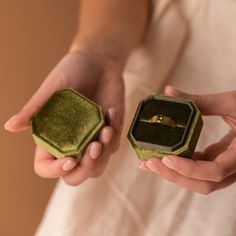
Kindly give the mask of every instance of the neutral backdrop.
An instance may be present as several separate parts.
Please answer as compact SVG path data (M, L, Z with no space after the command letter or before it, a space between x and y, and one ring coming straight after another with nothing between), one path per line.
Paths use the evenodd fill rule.
M30 130L15 134L4 131L3 126L6 120L20 109L36 90L45 77L54 66L67 51L76 29L78 2L77 0L17 0L13 1L5 0L0 0L0 112L0 145L1 149L0 182L1 189L0 196L0 235L11 236L24 236L33 235L42 215L50 195L57 180L42 179L34 174L33 167L33 161L34 145Z

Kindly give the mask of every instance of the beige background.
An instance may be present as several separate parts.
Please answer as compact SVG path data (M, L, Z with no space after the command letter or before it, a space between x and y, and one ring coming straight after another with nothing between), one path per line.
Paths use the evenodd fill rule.
M52 191L55 181L51 180L42 179L36 176L33 171L33 160L34 144L32 140L30 130L15 134L9 133L3 130L3 125L8 118L20 109L38 87L47 74L62 56L66 53L76 28L77 14L77 0L37 0L33 1L29 0L18 0L12 1L4 0L0 0L0 106L0 145L1 149L0 182L1 189L0 200L0 235L15 236L15 235L22 236L32 235L40 220L45 206Z

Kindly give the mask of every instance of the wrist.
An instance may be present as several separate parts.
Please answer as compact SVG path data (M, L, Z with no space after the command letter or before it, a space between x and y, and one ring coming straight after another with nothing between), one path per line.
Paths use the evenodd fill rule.
M124 68L129 55L130 54L123 52L125 51L119 50L114 46L113 42L111 43L106 43L105 40L100 42L96 40L97 41L90 40L90 38L94 39L92 38L94 37L85 38L87 37L81 37L77 35L73 41L70 47L69 51L72 52L84 52L89 54L93 54L94 56L103 60L103 61L107 61L111 62L116 65L123 71Z

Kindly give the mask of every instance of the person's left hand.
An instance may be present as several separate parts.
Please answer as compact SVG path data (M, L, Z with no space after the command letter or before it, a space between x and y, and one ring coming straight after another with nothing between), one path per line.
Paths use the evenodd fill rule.
M11 132L19 132L30 127L30 118L39 111L43 105L55 91L67 88L73 88L101 106L106 120L106 125L100 132L97 139L90 142L86 147L79 163L72 157L68 156L61 158L56 158L51 154L38 145L36 145L36 149L34 157L34 167L35 173L44 178L57 178L61 177L68 185L77 186L90 178L99 177L104 171L109 161L112 154L118 149L120 141L121 131L123 125L124 111L124 85L120 63L105 55L96 53L90 49L84 48L79 51L70 52L62 58L62 59L46 78L33 96L16 115L11 118L5 125L5 129Z
M232 128L227 135L224 136L220 141L209 146L202 152L195 152L191 159L175 156L166 156L161 159L157 158L151 158L146 161L140 161L140 168L151 172L161 176L169 181L185 188L191 191L203 194L208 194L214 191L224 188L228 186L236 181L236 91L232 91L218 94L198 95L192 95L184 93L168 85L165 90L166 95L194 100L201 111L203 115L214 115L221 116L225 122L227 122Z

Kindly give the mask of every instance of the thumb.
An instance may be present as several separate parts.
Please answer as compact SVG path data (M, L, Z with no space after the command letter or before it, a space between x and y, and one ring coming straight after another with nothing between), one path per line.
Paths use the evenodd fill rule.
M222 93L212 94L208 94L200 95L184 93L184 92L177 89L171 86L166 86L165 89L165 95L174 97L178 97L180 98L193 100L196 104L200 110L203 115L212 115L229 116L233 118L236 118L236 91L231 91Z
M37 91L18 113L10 118L5 124L4 127L7 131L14 132L18 132L27 129L30 125L30 118L36 113L37 113L42 106L48 99L53 93L55 91L61 88L60 83L54 82L58 80L51 80L49 76L48 79L45 80Z

